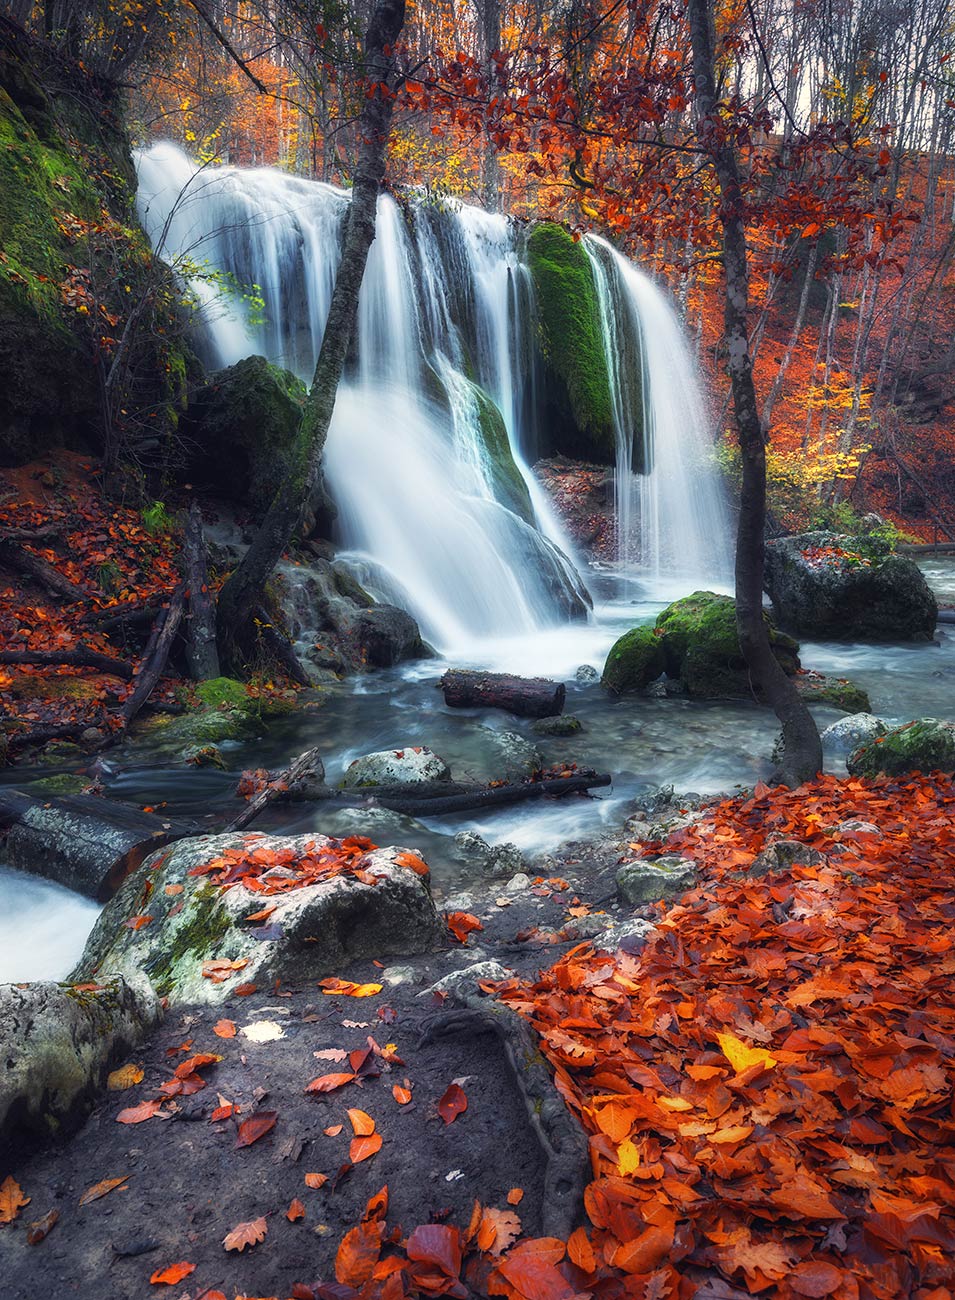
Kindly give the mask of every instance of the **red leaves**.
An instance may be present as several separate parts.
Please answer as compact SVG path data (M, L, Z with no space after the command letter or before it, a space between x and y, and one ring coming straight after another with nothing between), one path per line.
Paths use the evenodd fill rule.
M326 1093L335 1091L358 1077L353 1073L332 1073L317 1077L306 1086L305 1092Z
M474 915L461 911L456 911L446 914L446 921L448 928L459 942L463 944L467 942L467 937L470 932L483 930L483 925Z
M162 1103L160 1099L144 1100L135 1106L124 1109L116 1117L117 1122L125 1124L137 1124L154 1117L160 1110Z
M259 1140L274 1128L277 1120L277 1112L271 1111L259 1111L247 1118L239 1124L237 1132L236 1148L248 1147Z
M340 1284L358 1289L370 1281L381 1250L383 1226L379 1220L367 1220L351 1229L343 1239L336 1254L335 1269L336 1278Z
M246 848L226 849L218 856L193 868L189 875L210 877L214 883L225 889L238 884L258 894L274 895L346 874L367 876L361 869L367 855L377 847L365 837L350 837L343 840L319 838L303 851L291 848L275 848L258 843L258 836L249 836ZM253 912L245 920L252 921L268 919L273 907ZM370 876L366 883L374 883L374 878Z
M447 1126L451 1124L458 1116L466 1111L468 1104L466 1094L459 1084L451 1083L437 1104L438 1111Z
M195 1271L197 1265L183 1261L170 1265L163 1269L157 1270L150 1276L150 1283L154 1285L162 1284L169 1285L174 1285L181 1281Z

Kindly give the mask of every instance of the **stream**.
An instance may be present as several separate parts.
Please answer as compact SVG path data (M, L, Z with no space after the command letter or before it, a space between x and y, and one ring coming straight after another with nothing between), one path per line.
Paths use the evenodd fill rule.
M676 698L613 697L598 684L576 682L575 669L587 663L599 671L613 641L633 624L647 622L687 589L641 589L635 582L630 599L613 594L618 580L593 572L588 577L597 598L593 622L539 630L532 636L477 641L467 655L421 661L355 678L309 695L306 706L273 722L261 740L221 745L229 770L172 766L144 736L106 754L111 772L103 779L107 796L195 819L234 816L236 781L243 768L284 766L292 755L316 744L324 758L329 783L336 783L352 759L370 751L426 745L446 759L455 779L491 780L501 777L500 734L513 733L535 744L546 763L563 760L613 773L613 786L593 797L519 805L480 815L413 820L385 810L330 809L321 804L288 804L269 812L262 826L281 833L367 834L380 843L400 843L420 852L430 864L438 899L467 883L468 869L452 839L461 830L477 830L490 844L515 843L532 866L535 856L619 829L635 799L671 784L678 792L717 793L767 777L777 724L770 711L745 702L699 702ZM949 717L955 692L955 639L949 626L940 626L933 645L801 644L803 666L849 678L869 692L873 712L895 725L920 716ZM76 962L100 907L52 883L0 869L0 982L64 977ZM435 684L446 667L465 666L556 678L567 683L566 713L579 717L584 730L566 738L536 737L529 722L492 710L449 710ZM932 559L921 566L941 603L955 602L955 559ZM59 770L48 766L5 773L5 780L17 783ZM821 729L844 715L836 708L813 709ZM826 770L844 772L841 756L826 754Z

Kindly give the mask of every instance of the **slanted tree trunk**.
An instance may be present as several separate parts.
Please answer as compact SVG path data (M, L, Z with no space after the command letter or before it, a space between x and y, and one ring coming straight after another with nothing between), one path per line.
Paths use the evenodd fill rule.
M220 670L215 635L215 609L209 587L208 559L201 510L197 502L193 502L189 512L184 539L184 567L188 589L188 603L189 607L186 637L186 657L191 679L201 681L217 678Z
M740 646L757 692L767 699L782 724L783 744L780 777L794 786L814 776L822 767L821 743L815 722L772 652L762 606L766 502L766 465L765 442L754 384L748 334L748 270L743 198L737 156L718 111L715 77L715 33L711 0L688 0L699 140L711 159L718 178L724 250L725 301L724 316L727 363L741 455L742 479L735 568L736 616Z
M396 77L394 47L404 23L405 0L378 0L365 38L364 71L369 90L360 118L358 133L362 143L346 221L344 247L311 389L305 407L293 461L250 547L220 593L217 610L217 631L220 659L227 671L242 661L242 641L270 573L293 537L319 479L321 458L358 312L358 299L369 250L374 239L378 194L384 175L393 108L393 88Z

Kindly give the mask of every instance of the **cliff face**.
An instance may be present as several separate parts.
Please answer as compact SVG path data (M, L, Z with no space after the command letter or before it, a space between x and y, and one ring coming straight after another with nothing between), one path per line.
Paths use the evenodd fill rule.
M170 275L152 256L134 215L135 174L118 106L76 68L54 61L43 48L13 28L0 27L0 465L22 464L61 444L83 450L114 452L125 442L148 441L153 451L161 448L174 429L186 390L180 302Z

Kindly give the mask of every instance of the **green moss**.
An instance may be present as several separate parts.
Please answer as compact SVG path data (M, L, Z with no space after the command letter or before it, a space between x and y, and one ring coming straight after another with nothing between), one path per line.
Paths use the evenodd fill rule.
M529 524L534 524L535 517L528 487L513 458L504 419L498 407L487 393L477 385L471 383L470 388L477 404L479 428L486 460L488 476L495 499Z
M892 776L914 772L955 771L955 724L934 719L919 719L889 732L878 738L861 746L850 755L847 764L850 774L867 777L885 774Z
M232 923L222 904L219 891L214 885L208 884L195 893L187 906L187 912L169 936L169 942L147 962L144 968L160 996L168 995L174 986L177 969L183 961L191 958L198 961L206 960L214 955L220 943L232 929ZM170 917L163 923L170 929Z
M643 625L632 629L616 641L609 653L603 670L602 685L616 694L631 693L642 690L662 674L666 666L662 636L650 625Z
M603 342L599 303L591 264L583 246L562 227L552 223L537 224L528 239L527 252L536 298L542 351L549 367L573 429L564 434L564 445L558 449L581 459L612 461L616 453L611 382ZM566 445L568 436L572 440L575 432L579 439L579 446Z
M219 677L199 683L196 687L196 693L203 705L215 709L228 707L246 709L250 707L250 698L244 684L228 677Z
M740 649L736 625L735 602L731 597L699 591L671 605L658 616L656 626L662 637L667 672L670 677L678 677L692 698L750 698L753 693L748 671ZM799 669L798 642L779 631L764 614L769 630L770 642L774 653L784 670L791 675Z
M61 773L29 782L23 788L27 793L36 797L48 797L67 796L82 793L89 783L88 779L80 775Z
M847 679L836 678L813 672L808 672L797 676L796 683L801 698L808 704L819 704L830 705L851 714L871 712L871 704L867 693Z

